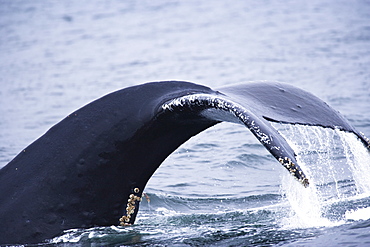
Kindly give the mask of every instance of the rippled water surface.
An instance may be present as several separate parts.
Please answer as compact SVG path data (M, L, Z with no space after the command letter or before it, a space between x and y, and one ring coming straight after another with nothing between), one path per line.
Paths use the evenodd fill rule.
M370 136L370 3L364 0L346 1L213 1L68 1L44 1L0 0L0 142L0 168L10 161L18 152L75 109L111 91L145 82L174 79L191 81L215 88L225 85L259 80L280 81L295 85L316 95L340 112L359 130ZM166 160L150 180L145 190L149 199L142 202L136 225L126 228L115 227L73 230L53 240L53 244L91 246L109 245L148 246L361 246L370 245L370 185L367 178L370 172L370 154L352 137L336 131L294 126L276 126L294 145L305 170L313 179L313 186L306 190L292 178L249 132L245 127L233 124L220 124L189 140Z

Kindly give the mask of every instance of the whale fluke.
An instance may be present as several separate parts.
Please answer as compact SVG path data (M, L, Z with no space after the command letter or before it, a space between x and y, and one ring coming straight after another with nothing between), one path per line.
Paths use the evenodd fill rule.
M72 113L23 150L8 164L0 170L0 244L10 244L39 243L59 235L67 229L117 225L129 225L135 222L144 188L152 175L164 160L183 143L193 136L218 123L224 121L239 123L245 125L274 157L295 177L306 187L310 183L297 162L294 151L280 134L272 127L271 122L320 126L354 132L370 150L370 141L350 125L347 120L321 100L309 93L289 85L278 83L249 83L224 87L214 91L208 87L187 82L173 81L148 83L123 89L109 94L91 103Z

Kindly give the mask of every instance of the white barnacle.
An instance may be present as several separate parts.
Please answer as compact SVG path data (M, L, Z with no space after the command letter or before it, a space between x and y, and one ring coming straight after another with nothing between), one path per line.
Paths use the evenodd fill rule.
M370 148L370 139L369 138L365 136L365 134L361 132L362 135L365 140L368 144L368 148Z
M280 147L278 146L272 146L271 149L281 150L280 149Z
M268 135L264 133L262 133L261 136L260 140L262 141L260 142L263 142L267 144L270 144L270 139Z
M171 111L171 108L169 104L163 104L162 106L162 110L166 111L168 111L166 110Z

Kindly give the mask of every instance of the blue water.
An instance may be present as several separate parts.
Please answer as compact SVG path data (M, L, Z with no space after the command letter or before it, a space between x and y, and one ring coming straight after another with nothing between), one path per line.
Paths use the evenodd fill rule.
M94 99L117 89L146 82L173 79L190 81L216 88L225 85L259 80L282 81L296 86L315 94L341 113L359 130L370 137L370 3L364 0L306 1L128 1L109 0L82 1L42 1L0 0L0 141L0 167L4 166L22 149L71 112ZM150 199L142 202L136 225L126 228L115 227L73 230L52 241L62 246L98 246L102 245L123 246L361 246L370 245L370 198L366 176L369 172L369 156L349 138L346 143L357 148L348 151L340 134L325 130L287 129L287 135L296 137L295 142L301 158L315 182L308 191L290 177L286 172L242 125L220 124L189 140L165 161L149 182L145 190ZM309 135L320 141L304 141ZM338 147L328 152L333 143Z

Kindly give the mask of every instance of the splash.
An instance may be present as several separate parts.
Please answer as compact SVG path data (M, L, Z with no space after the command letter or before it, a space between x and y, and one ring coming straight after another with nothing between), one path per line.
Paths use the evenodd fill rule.
M345 156L346 154L348 164L352 172L356 187L357 193L362 194L370 195L370 181L368 177L370 173L370 160L369 156L370 156L369 152L357 138L354 134L340 131L336 130L342 142L344 148Z
M336 219L332 220L326 217L326 212L333 204L353 198L358 196L365 197L370 195L370 180L366 177L370 172L370 153L355 134L332 129L312 126L274 124L274 126L285 138L297 154L297 160L302 169L310 179L310 188L304 188L301 186L297 186L297 182L288 174L282 175L282 181L281 192L291 208L288 218L284 219L283 226L291 228L300 228L330 226L342 224L345 219L349 219L357 209L351 209L346 212L340 220Z

